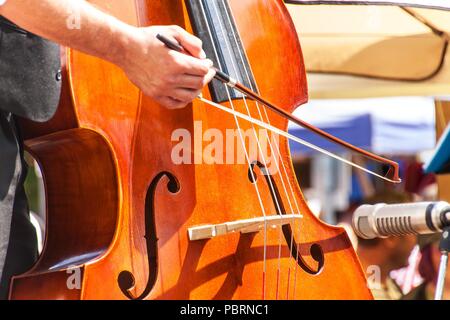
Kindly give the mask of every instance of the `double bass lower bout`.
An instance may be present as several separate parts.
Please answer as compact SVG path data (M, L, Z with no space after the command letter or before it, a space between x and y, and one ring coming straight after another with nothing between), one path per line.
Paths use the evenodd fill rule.
M174 195L179 192L181 188L179 181L176 176L169 172L165 171L158 174L152 181L149 186L146 198L145 223L145 234L149 275L143 292L137 296L130 291L135 287L135 276L129 271L121 271L117 279L118 284L123 294L130 300L143 300L151 291L157 279L158 259L157 232L155 224L155 194L158 186L164 178L168 179L166 187L169 192ZM283 234L292 258L296 259L297 265L307 273L313 275L320 273L324 266L325 260L323 251L320 245L315 243L310 246L309 251L311 256L317 263L317 267L314 268L308 265L301 255L297 240L293 235L292 227L288 223L282 226ZM259 168L270 191L271 196L278 215L282 216L287 214L277 187L273 178L269 173L268 168L258 161L254 161L251 165L248 171L248 178L251 183L256 183L258 178L255 168Z
M322 247L316 243L311 244L309 251L310 255L317 263L317 267L315 268L310 267L303 258L300 252L299 243L293 235L293 231L290 224L284 224L282 227L283 234L291 254L292 258L296 259L297 264L308 274L315 275L322 271L325 263L325 259ZM273 178L270 174L269 171L265 165L258 161L254 161L251 165L248 171L248 177L251 183L256 183L258 177L254 169L257 167L264 177L270 192L273 203L278 215L282 216L287 214L280 195L279 191Z

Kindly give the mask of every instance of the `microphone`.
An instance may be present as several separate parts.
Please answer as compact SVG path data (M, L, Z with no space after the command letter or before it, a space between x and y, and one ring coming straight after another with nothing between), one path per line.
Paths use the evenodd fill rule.
M384 238L393 235L397 236L409 234L429 234L442 232L445 227L450 226L450 204L443 201L437 202L426 202L395 204L390 204L362 205L355 210L352 221L353 229L358 236L365 239L372 239L378 237Z

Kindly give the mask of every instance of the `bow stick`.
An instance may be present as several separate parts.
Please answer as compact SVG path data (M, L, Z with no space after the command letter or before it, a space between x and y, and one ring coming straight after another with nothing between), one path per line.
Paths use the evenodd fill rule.
M227 74L215 67L211 67L216 71L215 79L223 83L229 87L235 89L251 99L260 103L281 116L306 129L311 131L328 140L372 160L389 166L389 170L384 177L376 173L345 159L311 144L292 135L278 128L272 126L261 121L252 118L208 100L200 96L199 99L208 104L246 120L252 122L284 136L290 139L326 154L330 156L371 174L394 183L400 183L399 171L399 167L397 162L385 158L359 148L328 133L302 120L268 101ZM193 56L179 44L159 33L156 37L169 48Z

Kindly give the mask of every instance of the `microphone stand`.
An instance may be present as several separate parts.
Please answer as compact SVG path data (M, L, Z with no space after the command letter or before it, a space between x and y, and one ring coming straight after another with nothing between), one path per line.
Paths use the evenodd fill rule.
M441 252L441 256L439 268L436 288L434 300L442 300L444 288L446 274L448 261L448 253L450 250L450 226L448 226L442 231L442 236L440 242L439 248Z

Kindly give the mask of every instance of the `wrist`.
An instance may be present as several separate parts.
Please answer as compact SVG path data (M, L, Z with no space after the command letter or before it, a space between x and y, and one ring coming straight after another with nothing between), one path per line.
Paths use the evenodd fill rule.
M114 23L114 29L112 33L112 37L111 46L108 48L106 48L106 55L105 59L117 65L122 68L128 63L129 59L128 51L138 42L137 37L139 33L137 27L132 26L120 21Z

